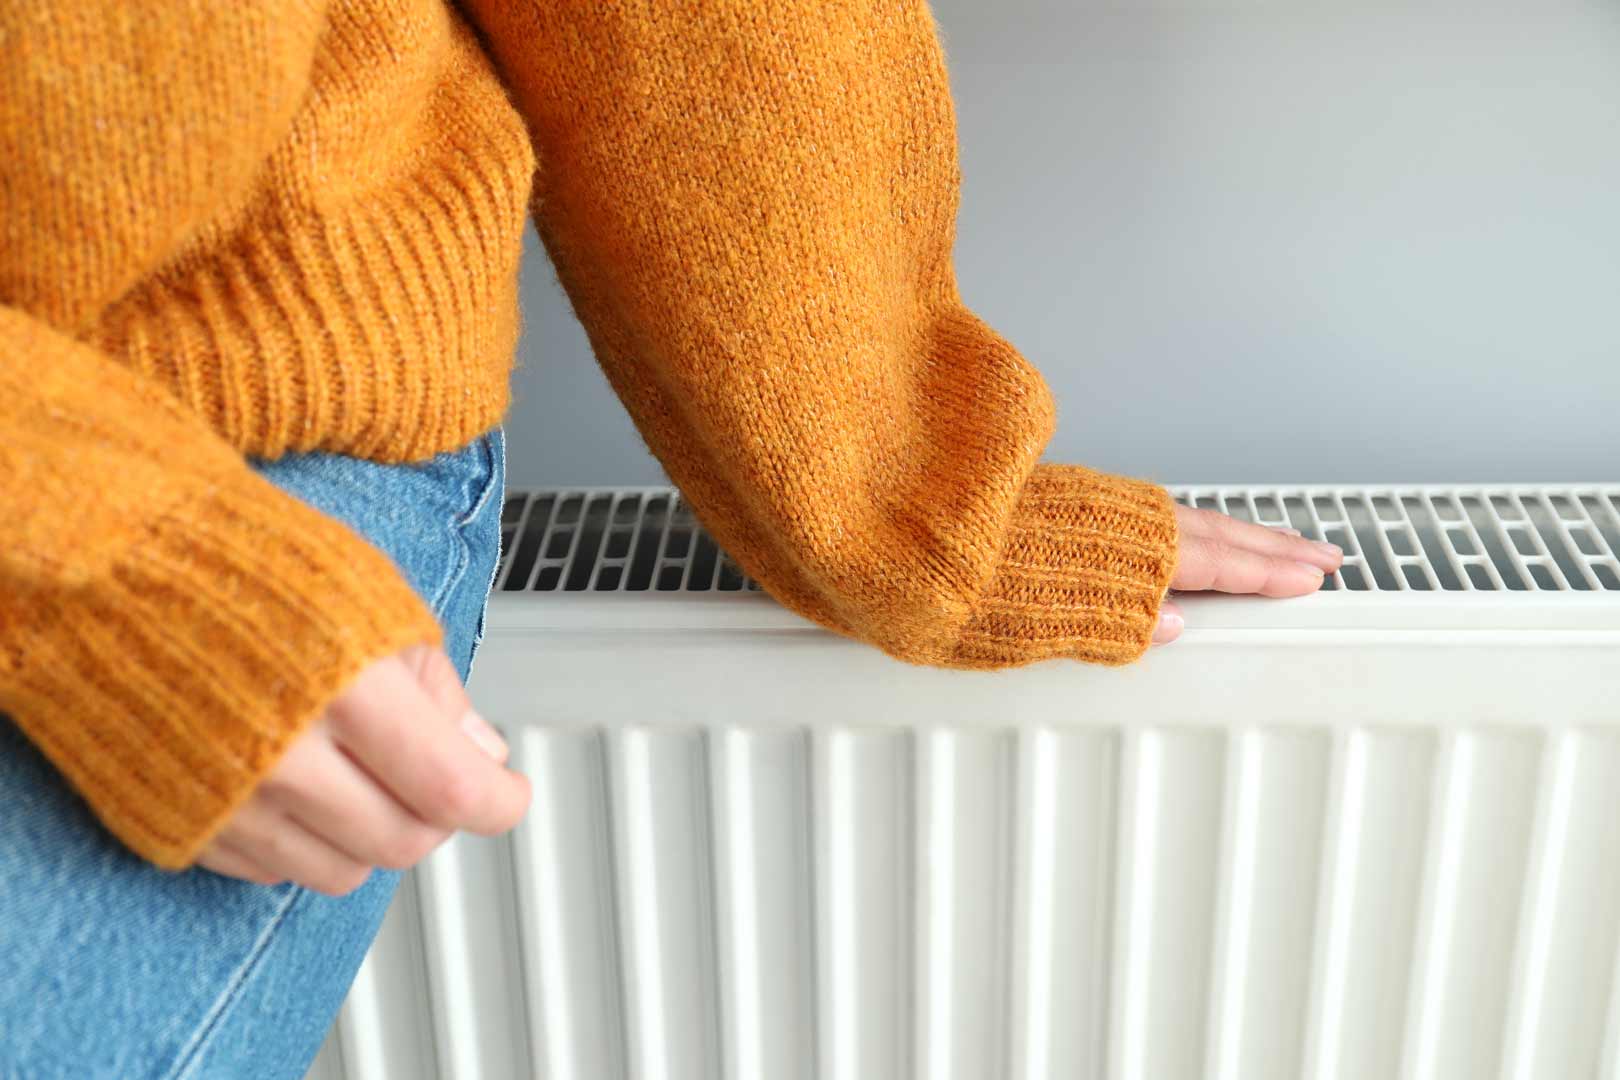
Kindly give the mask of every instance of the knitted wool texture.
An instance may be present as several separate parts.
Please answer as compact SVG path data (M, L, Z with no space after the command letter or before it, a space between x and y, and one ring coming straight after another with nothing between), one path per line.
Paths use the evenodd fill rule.
M1173 503L1158 485L1038 460L1055 427L1054 399L1037 371L961 303L951 262L959 182L952 108L937 30L922 0L714 0L700 5L559 0L336 0L82 1L69 5L10 5L0 16L0 704L132 849L163 867L187 866L297 735L368 662L443 631L383 553L252 472L242 457L321 449L387 462L416 461L462 445L503 418L514 343L521 230L530 210L602 368L649 447L725 549L779 601L809 619L914 664L999 669L1057 656L1120 665L1145 651L1175 560Z

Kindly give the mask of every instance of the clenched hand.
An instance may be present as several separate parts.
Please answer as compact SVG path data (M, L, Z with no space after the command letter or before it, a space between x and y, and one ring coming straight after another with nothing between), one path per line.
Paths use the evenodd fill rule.
M328 895L346 895L365 881L374 867L404 869L414 865L458 829L492 836L514 827L527 809L531 790L525 777L504 767L508 750L498 734L473 710L456 671L441 647L418 645L370 664L299 738L205 850L197 863L218 873L264 884L292 881Z

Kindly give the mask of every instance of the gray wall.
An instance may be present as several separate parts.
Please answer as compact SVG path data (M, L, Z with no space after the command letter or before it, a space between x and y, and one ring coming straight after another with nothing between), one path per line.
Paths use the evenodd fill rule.
M1041 367L1059 400L1059 428L1046 457L1167 481L1354 481L1620 479L1620 4L1404 5L1398 10L1343 3L1107 4L1036 0L938 0L957 104L965 181L956 264L966 300ZM599 372L533 235L523 288L527 324L509 427L514 485L664 482Z

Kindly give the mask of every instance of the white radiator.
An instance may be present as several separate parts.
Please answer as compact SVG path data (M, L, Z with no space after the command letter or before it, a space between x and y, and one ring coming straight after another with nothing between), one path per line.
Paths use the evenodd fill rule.
M1006 672L955 672L903 664L788 614L737 572L668 488L519 493L508 499L503 563L470 691L508 736L536 795L527 821L508 838L454 840L408 878L312 1075L360 1080L537 1076L564 1080L1008 1078L1569 1078L1620 1073L1620 485L1526 487L1186 488L1178 498L1339 542L1349 557L1321 594L1291 601L1185 596L1186 635L1124 670L1053 661Z

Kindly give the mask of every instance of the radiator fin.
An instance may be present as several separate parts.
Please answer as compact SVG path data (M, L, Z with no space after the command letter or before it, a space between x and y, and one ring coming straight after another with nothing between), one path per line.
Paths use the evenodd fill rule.
M499 841L460 837L417 870L366 965L319 1067L327 1076L786 1079L920 1077L1311 1078L1589 1075L1617 1055L1615 962L1620 953L1620 835L1612 827L1612 793L1620 784L1620 739L1593 730L1304 728L861 727L822 729L716 726L520 730L514 759L535 781L535 807L522 827Z

